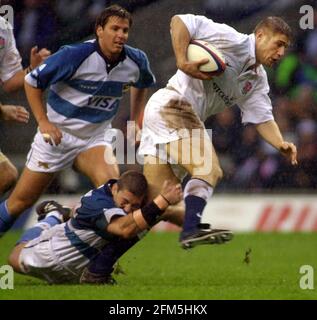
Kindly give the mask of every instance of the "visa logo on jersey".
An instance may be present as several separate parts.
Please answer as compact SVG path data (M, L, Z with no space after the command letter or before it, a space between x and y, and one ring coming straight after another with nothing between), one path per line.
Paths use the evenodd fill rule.
M88 100L88 106L91 107L100 108L104 110L105 111L112 111L118 107L120 99L111 97L97 96L90 96Z

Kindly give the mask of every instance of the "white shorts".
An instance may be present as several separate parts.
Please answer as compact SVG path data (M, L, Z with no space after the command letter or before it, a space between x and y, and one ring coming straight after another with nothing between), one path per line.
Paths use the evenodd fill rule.
M189 136L190 132L189 130L196 129L201 129L205 130L205 126L189 103L183 99L181 95L176 90L165 88L157 91L149 100L146 106L144 114L142 134L139 151L139 155L149 155L158 156L157 151L158 145L164 144L184 138ZM162 154L158 154L162 160L166 160Z
M205 126L189 103L183 99L181 95L176 91L170 88L165 88L157 91L149 100L145 108L140 146L138 151L140 156L151 155L162 160L162 163L170 163L173 170L176 176L181 179L185 176L185 171L178 165L172 162L168 157L164 148L165 144L191 136L191 130L196 129L203 130L205 133Z
M51 228L51 229L43 231L39 237L34 239L27 243L25 247L22 250L19 257L19 263L20 267L25 274L33 276L47 281L50 283L63 283L67 282L74 283L78 283L80 275L77 273L70 272L70 270L65 268L62 264L60 264L57 257L56 257L52 248L52 234L56 232L55 228ZM87 260L87 264L90 262Z
M108 137L104 132L101 133L88 139L82 139L63 131L62 132L62 138L61 143L57 146L51 145L45 142L41 133L38 131L35 136L29 152L27 156L26 167L32 171L39 172L57 172L69 167L71 167L75 159L80 153L97 146L106 146L110 147L113 140L113 135ZM114 128L109 130L115 130Z
M75 247L65 235L65 222L43 231L40 236L28 242L24 248L21 251L19 258L19 263L20 267L25 274L39 278L47 281L50 283L78 283L83 270L90 262L91 260L79 252L78 248ZM107 242L98 236L97 238L93 231L85 230L76 230L76 236L86 242L92 242L95 249L93 250L100 250L105 244ZM67 225L70 226L69 222Z

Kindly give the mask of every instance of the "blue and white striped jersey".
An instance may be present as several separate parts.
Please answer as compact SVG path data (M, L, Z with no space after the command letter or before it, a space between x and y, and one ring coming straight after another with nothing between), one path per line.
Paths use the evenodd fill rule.
M78 229L89 229L95 231L97 234L106 239L112 239L113 235L110 234L105 231L108 224L111 221L112 217L117 215L121 216L125 215L124 210L117 207L113 199L110 187L117 181L115 179L111 179L105 184L96 189L91 190L81 198L81 206L77 208L73 218L70 220L73 226Z
M92 40L82 43L63 47L25 77L26 82L32 86L44 90L49 87L47 102L47 112L49 120L63 130L84 139L100 133L110 125L119 108L119 104L124 92L128 91L131 85L137 88L146 88L155 84L155 77L151 71L146 54L141 50L125 45L122 60L108 72L107 63L96 40Z
M51 245L52 251L59 264L61 264L78 276L81 272L82 268L86 266L100 251L106 244L118 237L111 234L106 231L106 227L114 216L123 216L127 214L115 205L110 188L112 184L117 180L110 180L108 183L90 191L81 198L81 206L77 208L73 218L65 223L57 225L50 229L42 233L43 235L41 239L46 236L51 239Z

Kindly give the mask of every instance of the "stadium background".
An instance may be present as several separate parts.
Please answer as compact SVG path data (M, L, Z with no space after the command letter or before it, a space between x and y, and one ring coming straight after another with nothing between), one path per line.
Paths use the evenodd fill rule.
M159 0L155 1L145 0L116 1L94 0L57 0L53 1L43 0L1 1L1 5L8 4L13 6L15 15L14 30L18 48L22 54L24 66L28 66L28 56L30 48L36 44L40 47L46 47L55 52L61 45L80 41L92 37L94 17L106 5L117 3L122 5L133 12L134 23L130 33L128 44L138 47L146 52L158 82L152 92L164 86L169 78L176 70L169 34L169 20L176 13L204 14L218 22L228 23L241 32L251 33L254 26L261 18L270 15L279 15L284 17L294 30L294 42L287 55L277 67L268 71L275 117L285 138L297 144L299 165L294 169L269 146L258 139L255 129L251 126L242 127L238 110L234 108L207 120L207 126L213 129L213 141L221 162L225 175L216 192L214 199L208 205L204 215L206 221L211 220L215 225L228 227L238 232L261 231L306 231L305 238L312 248L316 248L317 214L316 188L317 184L317 18L316 1L304 0L260 0L256 1L250 0ZM0 122L1 149L21 171L24 165L26 154L36 130L36 124L33 117L28 125L14 125ZM52 194L66 204L74 204L78 199L80 194L86 192L91 187L88 181L71 170L67 170L59 175L48 189L46 194ZM299 26L300 14L299 9L304 4L312 6L315 10L315 29L300 30ZM125 130L125 123L129 116L128 98L125 96L114 122L114 127ZM23 90L10 96L1 91L1 102L28 106ZM304 256L301 262L317 267L317 254L308 248L309 255ZM25 216L17 225L18 227L30 225L33 220ZM120 165L120 170L133 169L142 170L141 165ZM162 224L156 229L165 230L176 230L168 224ZM277 235L273 234L271 240Z

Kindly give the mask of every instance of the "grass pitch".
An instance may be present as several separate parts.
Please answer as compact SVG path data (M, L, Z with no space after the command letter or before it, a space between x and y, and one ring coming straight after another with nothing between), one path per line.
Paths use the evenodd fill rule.
M104 299L109 300L132 299L198 299L202 300L223 299L317 299L316 274L313 290L302 290L299 285L302 274L298 271L302 265L311 265L317 274L317 233L294 233L284 234L272 233L266 234L262 233L236 234L234 240L224 245L206 245L186 251L178 247L178 233L150 233L121 259L120 263L126 274L114 276L118 282L118 286L66 285L49 285L40 280L16 274L14 280L14 290L0 290L0 299ZM6 257L20 234L10 233L0 240L0 266L6 264ZM245 253L250 248L252 250L247 259L249 263L245 262Z

